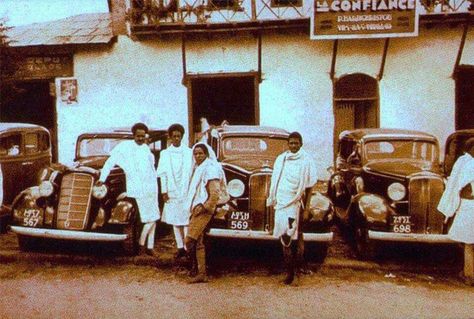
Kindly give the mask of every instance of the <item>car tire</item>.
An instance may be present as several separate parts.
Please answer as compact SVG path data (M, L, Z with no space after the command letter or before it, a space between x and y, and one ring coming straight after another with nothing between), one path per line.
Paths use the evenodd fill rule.
M18 235L18 239L19 249L26 252L28 251L32 251L37 249L40 241L40 239L34 237L22 235Z
M354 241L353 246L354 244L354 249L357 256L360 260L369 260L375 258L377 255L377 246L375 242L368 239L368 231L366 227L358 225L354 228L353 237Z
M306 242L305 245L305 252L304 250L305 259L309 262L314 262L320 264L322 264L327 256L328 252L328 247L329 247L328 243L324 243Z
M140 234L139 233L140 229L139 228L138 218L136 218L136 214L133 214L130 222L123 227L123 234L127 235L127 237L122 243L122 249L125 255L129 256L133 256L138 254L139 246L139 242L138 244Z

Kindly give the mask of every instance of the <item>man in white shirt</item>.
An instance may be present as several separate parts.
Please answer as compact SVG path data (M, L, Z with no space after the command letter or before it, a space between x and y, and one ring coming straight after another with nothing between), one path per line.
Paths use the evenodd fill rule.
M186 256L184 245L184 239L187 235L190 213L189 209L185 207L185 201L192 172L193 160L192 150L188 146L183 144L182 141L185 131L183 126L179 124L173 124L168 129L168 136L171 142L170 146L161 152L158 167L158 175L161 179L161 191L165 202L162 215L162 221L173 226L174 233L177 249L176 259Z
M134 139L121 142L111 152L110 156L105 163L102 169L98 184L102 184L108 176L112 168L116 165L120 167L124 170L126 178L126 189L127 197L135 199L139 213L140 220L144 224L139 242L141 249L139 250L144 250L145 242L147 239L147 246L146 253L153 256L155 255L154 249L154 237L156 225L156 221L160 218L160 214L158 204L158 193L157 176L154 164L154 157L146 142L148 131L148 127L142 123L137 123L132 128Z
M273 232L273 236L280 239L282 245L287 276L284 281L285 284L292 284L295 274L295 266L302 267L303 265L304 241L299 226L302 221L301 210L305 209L310 199L311 189L315 184L317 180L315 163L311 156L301 148L303 144L301 133L293 132L288 136L288 146L289 150L279 155L275 161L267 206L273 206L275 210L275 220ZM298 241L295 244L292 240Z

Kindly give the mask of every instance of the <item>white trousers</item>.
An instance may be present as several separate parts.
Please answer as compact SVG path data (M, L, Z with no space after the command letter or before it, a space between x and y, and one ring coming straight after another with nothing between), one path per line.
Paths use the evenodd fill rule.
M145 240L147 240L147 248L149 249L153 249L154 247L155 236L156 222L152 222L148 223L145 223L142 230L139 242L140 247L145 245Z

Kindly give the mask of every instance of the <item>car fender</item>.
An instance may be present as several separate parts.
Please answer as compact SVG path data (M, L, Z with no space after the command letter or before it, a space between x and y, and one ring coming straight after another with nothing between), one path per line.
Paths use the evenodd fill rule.
M111 212L111 216L109 220L110 225L111 224L127 224L131 219L134 213L135 209L133 203L127 200L121 200L117 202L117 204L112 208Z
M390 206L388 204L384 198L376 194L362 192L352 197L349 209L351 217L349 218L354 222L362 222L371 224L374 223L386 223L391 210Z

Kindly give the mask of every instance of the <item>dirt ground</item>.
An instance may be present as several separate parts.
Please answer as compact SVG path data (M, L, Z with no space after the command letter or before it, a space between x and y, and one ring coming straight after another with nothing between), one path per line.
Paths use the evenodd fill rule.
M261 268L247 273L229 272L212 276L210 283L190 285L186 283L187 276L185 272L174 269L160 269L150 266L62 266L47 264L8 264L0 266L0 318L223 318L472 318L474 311L474 288L465 286L459 282L422 275L359 271L344 269L334 270L324 269L311 275L303 275L294 286L282 285L283 274L270 274Z

